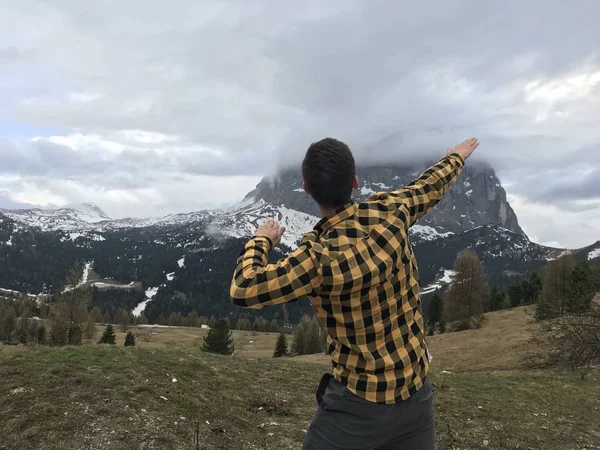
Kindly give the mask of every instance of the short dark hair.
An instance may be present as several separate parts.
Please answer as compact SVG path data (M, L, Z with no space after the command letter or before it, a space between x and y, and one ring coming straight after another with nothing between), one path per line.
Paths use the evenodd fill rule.
M352 192L355 175L355 160L349 147L341 141L331 138L326 138L311 144L307 151L302 164L302 175L308 192L319 205L330 208L342 206L351 201Z

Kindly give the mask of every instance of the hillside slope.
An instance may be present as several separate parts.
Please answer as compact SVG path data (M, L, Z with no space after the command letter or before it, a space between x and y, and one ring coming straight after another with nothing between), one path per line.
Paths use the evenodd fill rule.
M95 450L146 449L299 449L315 407L314 390L325 367L291 360L260 359L256 360L206 355L193 348L157 350L114 348L96 345L74 348L54 348L28 351L6 356L0 353L0 397L2 401L0 412L0 450L55 450L78 449ZM523 373L507 375L466 374L443 374L435 376L438 449L491 449L528 448L549 450L600 447L600 383L597 379L555 374Z

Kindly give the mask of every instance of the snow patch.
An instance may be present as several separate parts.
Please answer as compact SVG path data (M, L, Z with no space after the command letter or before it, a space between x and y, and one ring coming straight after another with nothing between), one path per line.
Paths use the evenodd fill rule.
M588 253L588 260L591 260L600 257L600 248L593 250Z
M183 257L177 261L178 266L181 268L183 268L185 263L185 256Z
M375 193L376 192L372 189L364 186L362 187L361 187L360 191L362 195L370 195Z
M158 287L151 287L153 288L149 288L145 291L145 295L146 299L139 304L132 310L132 314L137 317L139 317L145 309L147 303L151 301L156 295L158 291Z
M166 277L167 281L172 281L175 277L175 272L171 272L171 273L166 274Z
M434 228L430 226L424 225L417 225L412 226L409 230L411 234L416 235L422 240L426 240L429 241L453 235L455 233L449 232L440 232Z
M452 270L445 269L444 271L444 275L443 276L439 281L450 284L453 280L455 278L453 278L456 274L456 272Z
M471 197L472 193L473 193L473 189L470 189L464 193L468 196L466 197Z

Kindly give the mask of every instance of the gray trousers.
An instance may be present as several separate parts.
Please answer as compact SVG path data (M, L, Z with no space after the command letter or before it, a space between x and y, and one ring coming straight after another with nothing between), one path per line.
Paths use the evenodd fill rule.
M389 405L369 402L357 396L336 380L323 377L321 389L317 394L319 406L308 429L302 450L340 450L344 449L365 450L433 450L435 445L433 391L430 381L426 380L424 386L407 400Z

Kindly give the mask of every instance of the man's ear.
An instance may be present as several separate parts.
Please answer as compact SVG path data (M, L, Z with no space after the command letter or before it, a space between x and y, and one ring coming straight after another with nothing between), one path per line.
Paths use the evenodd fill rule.
M355 176L353 182L353 186L352 184L353 189L358 189L359 187L359 181L357 176Z
M306 184L303 180L302 184L302 188L305 193L309 195L310 195L308 191L307 192Z

